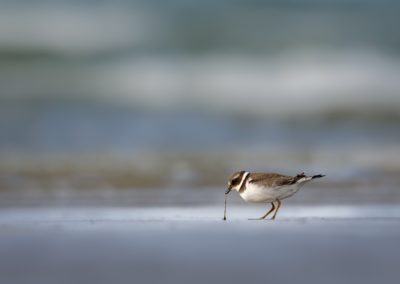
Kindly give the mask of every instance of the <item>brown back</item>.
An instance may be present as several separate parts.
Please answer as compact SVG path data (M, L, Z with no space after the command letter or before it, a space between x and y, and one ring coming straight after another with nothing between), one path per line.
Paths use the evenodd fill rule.
M304 173L298 175L294 177L292 176L288 176L275 173L251 173L250 176L249 183L259 183L267 187L276 187L286 185L290 185L295 183L301 178L305 177Z

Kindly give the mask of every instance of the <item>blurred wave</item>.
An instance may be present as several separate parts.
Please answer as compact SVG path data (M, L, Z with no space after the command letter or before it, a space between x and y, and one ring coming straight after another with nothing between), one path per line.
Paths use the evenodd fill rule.
M197 2L173 1L174 7L161 1L51 1L0 1L0 75L1 92L0 99L45 100L85 99L153 108L193 107L269 116L283 116L300 113L317 113L342 109L358 110L367 107L370 111L385 112L386 107L396 108L399 104L400 37L396 31L399 4L394 1L308 1L275 1L270 2L254 1L245 4L239 1Z
M227 112L231 111L264 116L286 116L290 114L307 114L344 109L357 111L365 108L382 113L382 109L399 107L400 103L398 74L400 74L400 60L395 57L357 51L344 52L308 51L303 53L297 50L292 52L272 57L265 56L253 57L237 55L207 55L187 58L177 57L125 58L108 62L99 62L87 64L66 62L51 63L45 62L2 64L0 71L3 96L1 100L62 100L74 98L79 101L84 98L94 101L151 108L193 107Z

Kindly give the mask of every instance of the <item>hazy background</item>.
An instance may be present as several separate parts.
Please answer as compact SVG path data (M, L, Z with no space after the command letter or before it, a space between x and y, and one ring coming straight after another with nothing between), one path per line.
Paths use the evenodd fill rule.
M117 1L75 0L0 0L0 282L16 284L125 283L275 283L369 283L399 283L400 195L400 1L380 0L170 0ZM302 172L327 175L302 188L296 195L284 201L275 221L247 221L265 213L270 205L247 204L234 192L228 196L228 221L222 221L224 196L228 176L236 170L271 171L294 175Z
M88 205L131 205L144 206L165 205L221 204L227 176L235 170L278 171L289 175L304 171L310 174L326 173L328 177L297 196L291 203L399 203L400 145L400 59L399 2L386 0L208 1L65 1L33 1L0 1L0 203L4 206L47 204Z

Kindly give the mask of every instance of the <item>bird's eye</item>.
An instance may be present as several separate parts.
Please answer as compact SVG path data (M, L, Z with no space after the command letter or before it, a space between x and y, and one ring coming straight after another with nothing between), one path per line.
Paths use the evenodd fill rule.
M232 180L232 184L236 185L237 184L240 182L239 178L236 178Z

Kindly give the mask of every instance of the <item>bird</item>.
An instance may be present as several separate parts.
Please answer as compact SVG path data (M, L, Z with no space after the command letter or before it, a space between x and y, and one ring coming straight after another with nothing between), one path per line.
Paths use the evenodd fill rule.
M292 196L305 184L314 179L321 178L325 176L321 174L310 176L305 175L303 172L294 176L289 176L276 173L251 173L247 171L238 171L231 175L228 181L228 188L225 193L226 196L232 190L236 190L245 201L253 203L271 203L272 207L268 212L259 218L249 220L262 220L267 218L271 214L273 214L270 220L274 220L281 206L282 200Z

